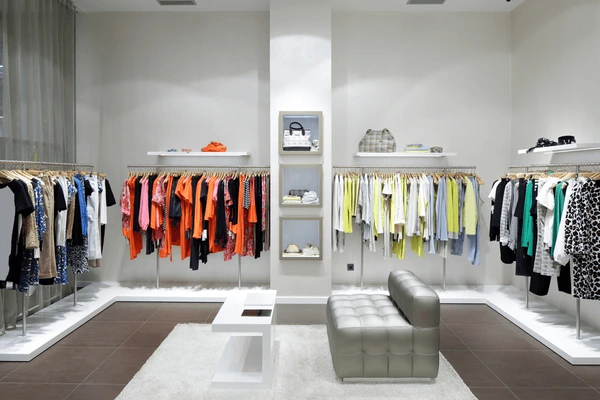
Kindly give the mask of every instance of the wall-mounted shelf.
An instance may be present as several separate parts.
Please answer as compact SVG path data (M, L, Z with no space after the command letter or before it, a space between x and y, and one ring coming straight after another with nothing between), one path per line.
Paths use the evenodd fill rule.
M451 153L447 152L441 153L410 153L406 152L384 153L376 153L362 152L354 153L354 157L369 158L431 158L452 157L457 156L457 153Z
M546 147L535 148L531 153L527 153L528 149L524 149L518 150L518 154L531 154L535 153L550 154L556 153L575 152L583 151L600 150L600 143L575 143L573 144L561 145Z
M250 152L191 152L189 153L177 151L179 152L155 151L150 151L146 154L150 156L171 157L248 157L251 155Z

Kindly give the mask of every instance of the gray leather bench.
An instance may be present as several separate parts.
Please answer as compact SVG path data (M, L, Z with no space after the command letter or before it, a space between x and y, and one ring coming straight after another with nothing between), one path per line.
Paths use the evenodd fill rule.
M390 296L362 294L348 295L333 295L329 297L327 307L327 329L333 364L336 374L340 378L436 378L439 370L439 342L440 304L438 295L411 272L403 270L397 270L390 273L388 280Z

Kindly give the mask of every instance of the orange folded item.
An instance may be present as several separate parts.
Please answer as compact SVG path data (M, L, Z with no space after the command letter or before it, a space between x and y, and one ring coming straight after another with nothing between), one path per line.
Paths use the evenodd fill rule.
M212 142L202 149L202 152L226 152L227 150L226 146L219 142L212 141Z

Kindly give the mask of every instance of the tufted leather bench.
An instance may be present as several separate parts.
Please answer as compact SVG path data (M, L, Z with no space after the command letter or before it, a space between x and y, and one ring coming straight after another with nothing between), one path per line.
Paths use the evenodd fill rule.
M349 295L334 295L329 297L327 307L327 330L334 369L338 378L436 378L439 370L439 340L440 304L438 295L411 272L403 270L398 270L390 273L388 281L390 296L361 294Z

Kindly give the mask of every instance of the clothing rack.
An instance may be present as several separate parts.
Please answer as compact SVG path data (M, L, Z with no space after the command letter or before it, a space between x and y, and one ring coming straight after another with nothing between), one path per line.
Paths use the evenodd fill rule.
M10 169L18 169L25 170L34 168L37 169L44 169L49 170L52 168L56 168L76 170L83 170L87 169L92 170L95 166L92 164L67 163L53 162L30 161L18 160L0 160L0 166L6 166ZM27 322L29 298L29 292L23 294L22 330L23 337L27 335ZM77 274L74 273L73 302L74 306L77 306Z
M600 162L584 162L582 163L568 163L546 164L535 164L510 166L509 169L512 173L518 173L515 171L520 171L521 173L540 172L575 172L578 176L580 172L587 172L586 168L600 168ZM581 340L581 299L576 297L576 338ZM529 278L526 276L526 307L529 308Z
M378 172L382 170L386 172L390 172L392 171L396 173L411 172L438 173L443 173L460 172L476 174L476 166L449 166L445 167L425 166L334 166L333 168L334 172L352 172L369 173ZM362 243L361 248L360 275L360 289L364 291L364 243ZM447 258L442 256L442 269L443 273L442 280L442 290L446 292L447 264ZM362 241L362 228L361 226L361 243Z
M179 172L198 172L196 173L217 171L224 172L235 172L239 173L248 170L248 171L257 170L270 170L271 166L255 166L233 165L164 165L160 164L152 165L145 164L141 165L128 165L129 173L144 172L168 172L176 173ZM156 259L156 288L160 289L160 266L159 262L160 258L159 253L157 250ZM242 285L242 280L241 255L238 255L238 289L241 289Z

